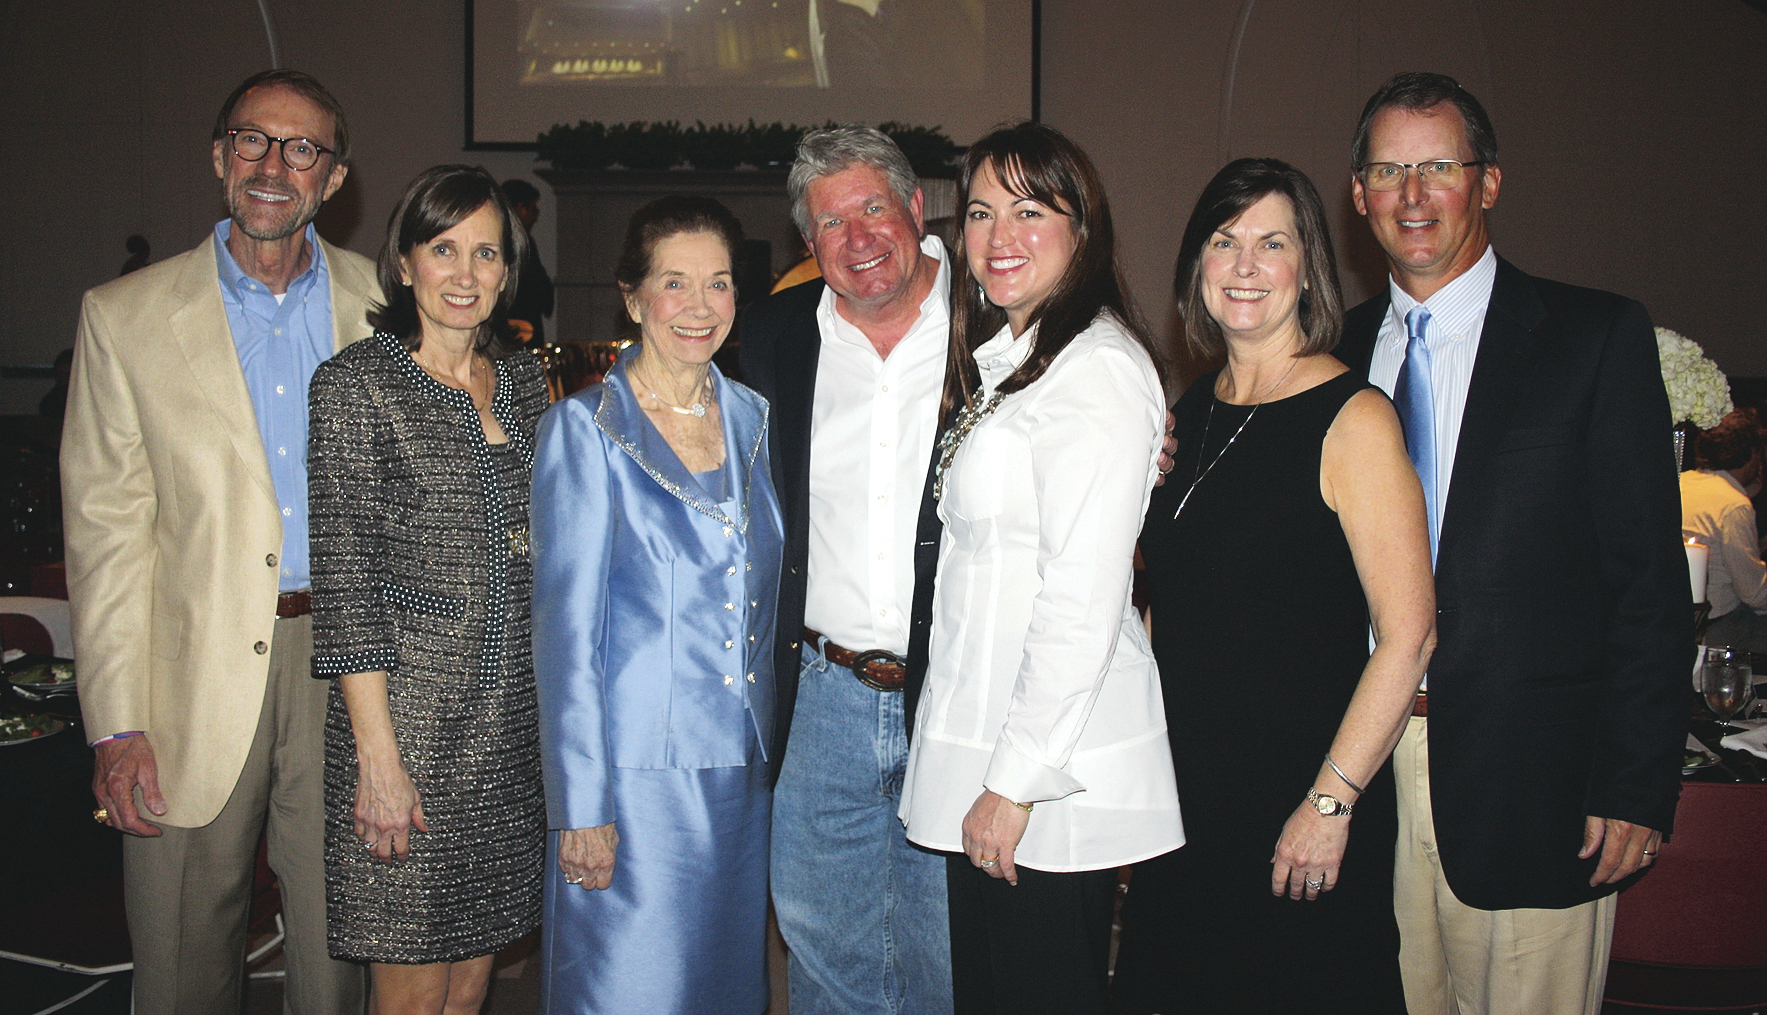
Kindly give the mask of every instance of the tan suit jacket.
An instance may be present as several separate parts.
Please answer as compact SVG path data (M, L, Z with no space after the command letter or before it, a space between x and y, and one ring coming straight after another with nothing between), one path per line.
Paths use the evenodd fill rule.
M281 518L254 411L222 301L213 235L197 248L89 291L83 299L61 453L67 569L82 710L89 740L132 729L149 733L168 810L158 822L181 827L203 827L216 817L232 792L253 740L266 685L282 543ZM371 261L320 241L328 264L336 349L371 334L365 309L381 297Z

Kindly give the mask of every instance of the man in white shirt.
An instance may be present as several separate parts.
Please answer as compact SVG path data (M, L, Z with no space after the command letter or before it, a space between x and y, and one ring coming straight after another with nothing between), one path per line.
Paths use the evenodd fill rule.
M1493 253L1485 221L1503 183L1494 130L1479 101L1444 75L1407 72L1388 81L1366 104L1353 151L1352 198L1389 259L1390 286L1347 316L1340 357L1394 397L1426 496L1436 572L1438 641L1423 692L1394 755L1400 826L1394 883L1406 1001L1412 1015L1586 1013L1600 1010L1618 883L1650 862L1671 822L1677 797L1692 637L1669 437L1672 426L1648 316L1632 300L1529 276Z
M1767 568L1761 557L1755 511L1750 499L1750 490L1758 490L1762 479L1762 428L1752 410L1734 410L1716 427L1700 434L1698 442L1699 468L1680 474L1683 537L1695 539L1708 547L1706 598L1712 606L1705 642L1709 645L1734 646L1757 652L1767 652Z
M786 527L778 635L772 887L780 927L790 950L790 1006L795 1015L938 1015L952 1010L944 858L909 845L897 816L914 689L904 690L915 575L915 537L934 439L948 343L949 270L942 242L924 234L921 193L911 166L888 137L869 127L847 126L806 134L788 181L794 218L824 275L746 307L740 323L742 376L771 402L770 453Z

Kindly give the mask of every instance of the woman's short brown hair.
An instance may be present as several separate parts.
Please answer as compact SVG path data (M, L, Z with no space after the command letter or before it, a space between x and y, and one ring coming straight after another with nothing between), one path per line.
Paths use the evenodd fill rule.
M628 224L621 254L615 269L615 280L621 291L628 294L636 291L650 274L656 248L664 239L681 234L706 233L717 237L725 244L733 269L743 242L743 232L739 221L722 203L713 198L690 195L669 195L654 200L634 213Z
M1174 281L1187 346L1202 359L1219 359L1226 353L1225 341L1219 327L1206 308L1201 270L1202 254L1218 229L1232 222L1266 196L1277 193L1287 198L1292 208L1302 254L1302 289L1297 310L1304 338L1296 355L1307 356L1332 351L1341 337L1344 306L1322 200L1308 177L1285 162L1271 158L1243 158L1233 161L1216 174L1199 197L1183 235Z
M502 252L508 273L491 314L479 326L474 348L497 360L519 349L510 334L505 315L519 285L519 272L528 250L528 234L517 222L512 207L495 179L481 167L455 164L432 167L413 180L389 217L386 238L378 259L378 279L385 299L382 305L371 308L367 319L375 329L393 334L412 352L420 348L422 324L414 290L402 281L402 260L416 247L436 238L489 204L496 210L501 221Z

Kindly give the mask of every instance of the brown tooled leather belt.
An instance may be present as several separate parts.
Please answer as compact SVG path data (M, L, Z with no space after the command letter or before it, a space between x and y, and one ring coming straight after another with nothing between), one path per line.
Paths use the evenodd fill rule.
M1414 717L1428 717L1428 699L1427 692L1419 691L1415 698L1411 714Z
M906 662L900 655L884 650L871 650L859 653L828 641L823 649L825 657L835 665L850 669L860 682L878 691L897 692L903 689L906 677ZM806 644L821 645L823 636L818 632L806 626L802 632Z
M309 589L300 591L280 593L277 601L276 614L277 618L293 618L308 615L311 611L311 594Z

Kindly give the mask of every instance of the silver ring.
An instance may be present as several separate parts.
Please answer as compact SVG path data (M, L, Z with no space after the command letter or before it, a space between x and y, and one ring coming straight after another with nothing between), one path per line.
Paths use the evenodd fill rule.
M372 841L363 841L361 844L364 849L370 851L373 849L376 843Z
M1317 881L1310 880L1304 878L1304 883L1306 887L1315 890L1321 890L1324 884L1324 879L1322 878Z
M567 876L566 880L568 884L579 885L583 882L583 878L579 877L571 877Z
M992 868L997 865L995 860L983 860L979 862L979 866L985 869Z

